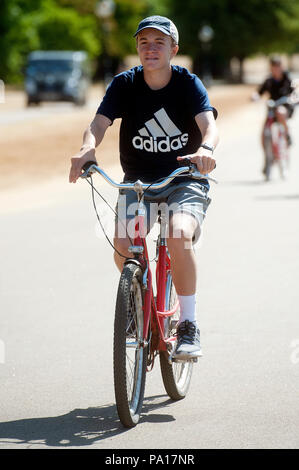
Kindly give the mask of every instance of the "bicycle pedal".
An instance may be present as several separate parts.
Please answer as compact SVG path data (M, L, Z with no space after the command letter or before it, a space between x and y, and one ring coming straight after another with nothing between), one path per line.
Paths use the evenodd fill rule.
M176 363L180 363L189 362L196 363L198 362L198 358L197 357L193 358L187 359L171 358L170 356L169 361L170 363L174 362Z
M171 330L175 330L177 328L178 320L171 320L170 323L169 327L170 329Z
M172 362L179 363L190 362L185 359L176 358L172 358L171 361Z

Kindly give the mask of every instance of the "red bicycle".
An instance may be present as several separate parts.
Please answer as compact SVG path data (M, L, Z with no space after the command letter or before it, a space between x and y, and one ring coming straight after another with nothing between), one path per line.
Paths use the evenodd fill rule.
M265 165L264 169L265 179L269 182L273 165L277 164L279 168L281 178L285 179L287 170L289 163L289 157L287 137L283 125L277 122L275 115L275 111L278 106L286 104L291 104L290 97L283 97L278 100L267 100L267 116L263 134L263 140L265 156Z
M166 238L166 218L165 213L161 212L158 219L160 230L156 245L156 295L154 295L154 286L146 241L145 222L144 192L149 188L149 184L145 184L140 181L133 183L116 183L99 167L93 163L82 175L83 179L98 171L113 187L121 189L130 189L136 191L138 200L138 207L135 214L135 233L132 245L129 250L133 257L125 260L119 283L115 310L113 360L114 368L114 385L117 410L120 420L125 427L133 427L138 423L143 402L146 377L146 373L153 369L156 356L159 355L162 378L167 394L174 400L180 400L186 396L190 383L194 359L189 361L178 361L172 358L176 340L176 327L179 316L179 305L171 273L171 261L167 247ZM150 184L151 190L163 188L176 177L184 174L196 179L204 178L216 182L213 178L201 175L195 166L189 162L188 165L177 169L161 182Z

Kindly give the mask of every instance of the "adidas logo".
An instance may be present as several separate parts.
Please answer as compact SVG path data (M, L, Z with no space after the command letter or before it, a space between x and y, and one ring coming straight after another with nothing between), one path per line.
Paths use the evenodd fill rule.
M155 113L153 118L145 122L145 126L138 131L139 135L135 136L132 140L133 145L136 149L154 153L163 152L169 152L181 149L188 143L188 133L183 134L172 121L167 114L164 108L162 108Z

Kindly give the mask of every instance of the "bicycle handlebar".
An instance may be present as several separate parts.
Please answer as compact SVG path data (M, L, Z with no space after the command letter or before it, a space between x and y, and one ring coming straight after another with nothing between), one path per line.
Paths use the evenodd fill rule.
M81 176L83 179L88 177L92 174L96 172L100 174L109 184L116 188L121 189L128 189L138 191L143 189L147 189L150 185L151 189L160 189L164 187L169 183L176 177L184 173L188 173L192 179L206 179L211 181L217 184L218 182L214 179L208 176L202 175L194 164L190 164L190 166L186 166L178 168L165 178L159 183L144 183L139 180L133 183L117 183L110 178L100 167L93 163L87 168L87 164L91 162L87 162L83 167L84 171Z
M275 108L281 105L286 104L294 105L298 104L298 101L294 100L292 100L290 96L283 96L277 100L273 100L271 99L267 101L267 106L270 108Z

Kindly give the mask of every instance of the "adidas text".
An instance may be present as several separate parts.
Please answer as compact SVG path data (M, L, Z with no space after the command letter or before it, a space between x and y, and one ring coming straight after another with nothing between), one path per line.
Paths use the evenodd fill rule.
M169 152L181 149L182 148L187 145L188 141L188 132L180 136L173 138L168 137L155 139L153 137L149 137L145 138L140 136L135 136L132 141L134 147L139 150L144 150L148 152L152 152L156 153L161 152Z

